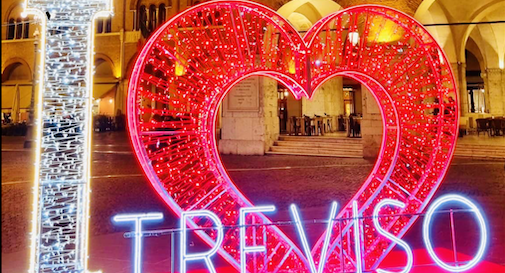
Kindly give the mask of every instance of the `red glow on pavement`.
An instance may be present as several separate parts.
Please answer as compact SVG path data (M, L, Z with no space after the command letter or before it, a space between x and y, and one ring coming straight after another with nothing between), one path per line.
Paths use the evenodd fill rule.
M413 251L415 259L414 260L414 265L410 273L424 273L428 272L433 273L446 273L446 271L434 264L429 255L424 249L417 249ZM394 271L395 269L404 267L406 260L403 252L391 251L380 264L380 268L382 269ZM486 261L482 261L477 266L465 272L476 273L505 272L505 266ZM441 259L448 262L452 261L453 255L452 250L441 248L436 248L435 251ZM236 269L231 267L221 267L216 269L218 273L235 273L240 272ZM471 256L460 253L457 253L458 259L463 262L472 259ZM207 269L199 269L188 271L188 273L207 273Z
M413 273L423 273L427 272L434 273L446 273L447 271L437 266L430 257L428 253L425 249L417 249L413 250L414 256L414 266L410 272ZM395 251L393 251L389 254L388 254L381 264L381 268L386 268L403 267L406 261L404 253ZM505 272L505 266L486 261L482 261L473 268L465 272L479 273L490 272ZM444 262L454 262L454 255L452 250L444 248L435 248L435 252ZM472 256L471 256L457 252L457 256L459 261L463 263L472 259Z

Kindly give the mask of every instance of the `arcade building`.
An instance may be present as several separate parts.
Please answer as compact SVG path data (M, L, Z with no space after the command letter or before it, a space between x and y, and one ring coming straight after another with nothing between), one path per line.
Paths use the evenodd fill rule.
M270 153L281 154L299 154L352 157L374 157L380 148L382 133L381 113L372 95L365 86L350 78L336 77L323 84L312 99L296 100L284 86L272 79L261 77L253 77L244 80L234 87L222 103L216 124L216 136L220 152L226 154L261 155ZM362 4L379 4L389 6L411 15L423 24L443 48L450 62L459 88L460 132L462 136L474 134L503 135L505 130L505 119L498 123L505 115L505 0L386 0L294 0L290 1L262 0L258 2L270 7L286 18L303 35L316 22L328 14L352 6ZM99 19L96 24L94 63L95 67L93 91L93 115L115 118L123 116L126 110L128 79L138 53L154 30L177 13L200 2L195 0L125 0L114 2L114 16L107 19ZM37 18L21 16L23 0L3 0L2 5L2 111L2 126L28 121L33 94L38 92L33 81L35 77L36 57L40 49L39 37L40 27ZM399 39L393 28L386 25L379 32L378 41L385 43ZM359 32L350 33L346 42L354 44L359 41ZM178 73L185 73L183 66Z

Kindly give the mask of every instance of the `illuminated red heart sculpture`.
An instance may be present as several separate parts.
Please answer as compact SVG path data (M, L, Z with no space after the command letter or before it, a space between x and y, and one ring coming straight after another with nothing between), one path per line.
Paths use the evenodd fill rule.
M221 218L223 225L238 225L239 208L253 205L236 187L224 168L216 147L215 122L220 103L232 86L248 76L257 75L267 76L281 82L290 89L295 98L311 97L318 86L334 76L347 76L360 81L371 91L380 107L383 121L383 141L377 162L369 176L352 200L357 200L361 216L371 216L375 205L386 197L406 203L405 209L383 209L389 213L415 214L423 211L443 179L449 165L455 146L459 117L455 82L448 62L442 50L430 34L414 19L398 11L386 7L369 5L352 7L327 16L316 23L303 37L282 17L267 7L250 2L232 1L214 1L195 6L177 15L162 26L152 35L139 55L132 72L127 103L129 132L136 155L147 177L165 202L179 215L183 211L202 209L210 210ZM297 246L274 225L247 228L248 244L256 241L267 246L267 255L249 255L247 265L250 270L308 272L307 260ZM355 270L355 258L352 221L345 220L333 227L325 271ZM366 270L375 269L394 245L375 231L371 218L363 219L362 242L363 263ZM219 253L233 266L240 268L238 229L226 229L223 243ZM396 236L402 237L417 218L407 215L381 220L384 228ZM246 222L269 223L268 218L261 214L250 214ZM213 246L215 233L201 231L198 236ZM339 218L352 218L351 202L339 212ZM311 251L315 260L319 260L322 244L321 238ZM212 225L210 221L201 220L191 226Z

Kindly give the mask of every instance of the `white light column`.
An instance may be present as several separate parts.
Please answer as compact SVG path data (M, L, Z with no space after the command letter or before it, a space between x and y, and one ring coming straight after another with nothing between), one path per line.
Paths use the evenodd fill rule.
M25 12L34 14L42 20L41 51L38 70L39 91L36 121L37 128L35 181L31 241L31 262L29 272L87 272L87 251L89 207L90 148L92 125L91 120L93 28L95 17L110 14L112 6L111 0L28 0L25 4Z

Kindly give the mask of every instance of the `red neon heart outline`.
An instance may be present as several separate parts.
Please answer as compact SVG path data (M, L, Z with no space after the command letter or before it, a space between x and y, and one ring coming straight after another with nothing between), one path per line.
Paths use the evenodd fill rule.
M188 209L188 203L182 202L183 207L174 199L183 200L176 192L169 194L170 189L165 188L175 184L162 184L157 174L161 169L153 165L145 146L157 135L145 132L149 129L138 119L141 106L142 83L151 75L143 72L147 63L156 58L153 51L164 34L188 18L200 12L216 9L229 8L232 12L247 11L271 23L282 37L286 36L298 57L296 61L300 64L309 63L292 75L285 69L278 67L267 70L250 70L246 73L224 80L220 86L214 86L216 94L208 96L200 113L208 113L199 119L201 123L195 127L199 144L191 151L195 160L205 158L203 163L216 177L219 182L215 188L222 187L231 191L215 197L212 189L201 200L212 197L211 205L207 209L218 213L214 203L232 201L241 206L252 206L251 202L236 188L223 167L218 153L214 137L216 110L221 101L234 84L246 77L253 75L269 76L285 84L297 99L303 96L311 97L316 89L327 80L337 75L345 75L359 80L369 88L380 105L384 129L380 155L372 172L353 199L359 201L359 208L362 215L366 215L378 199L385 198L383 190L395 192L397 198L402 196L399 180L391 182L391 177L398 171L403 172L411 166L399 167L398 161L418 155L426 155L413 149L405 151L403 146L410 138L403 136L410 132L403 127L405 117L399 117L396 104L401 103L398 98L391 96L406 95L401 92L393 93L402 87L387 90L381 86L380 80L352 69L368 69L359 67L360 57L356 57L358 65L349 58L346 67L334 68L331 64L318 68L310 58L315 58L312 54L319 54L317 45L318 34L334 20L342 19L347 14L362 14L366 12L384 16L414 33L413 38L423 42L423 46L417 49L428 62L429 77L434 76L436 93L441 102L441 113L436 119L438 128L436 138L431 140L434 147L422 177L417 180L421 184L413 196L420 193L424 199L417 205L413 204L411 199L403 199L407 206L403 213L420 212L424 209L440 184L448 168L454 149L459 117L456 88L454 78L446 57L436 42L422 26L409 16L390 8L371 5L352 7L327 16L316 23L302 39L290 24L274 11L256 3L241 1L212 1L193 7L175 16L156 31L146 44L137 59L131 75L127 105L128 125L131 140L137 157L148 179L166 203L179 215L184 209ZM268 244L267 249L272 249L272 242L278 242L280 246L270 260L283 260L267 270L294 269L298 272L307 270L307 263L301 251L276 227L267 227ZM326 269L342 268L342 263L347 271L353 269L354 257L351 236L340 242L338 227L334 226L332 241L332 245L339 245L328 258ZM365 250L372 248L377 252L364 252L364 260L367 268L375 268L392 247L390 243L375 235L373 243L365 242ZM401 237L417 218L415 216L408 219L398 218L390 222L387 228L397 236ZM234 266L239 268L237 252L232 251L237 245L228 245L220 249L219 253ZM351 216L350 203L343 208L338 217L347 218ZM167 47L165 53L178 62L178 52ZM190 209L199 209L206 203L193 199ZM237 217L233 215L223 221L225 225L237 224ZM352 223L344 222L345 234L352 234ZM316 260L321 244L321 238L312 250ZM213 241L211 237L201 231L200 236L211 245ZM258 214L252 217L256 220L269 221L264 215ZM185 133L190 140L189 130L178 130L181 135ZM448 97L455 98L453 103L444 103ZM363 231L367 234L373 234L374 230L369 228ZM373 66L380 66L380 62L370 64L373 75ZM311 69L310 80L307 80L307 68ZM444 110L446 106L454 108L446 114ZM189 179L184 185L192 185L191 177L185 177ZM343 263L338 256L343 249ZM430 105L423 105L423 110L429 109ZM411 164L416 168L415 161L405 163ZM198 223L191 223L191 227L196 227ZM192 194L198 196L202 192L196 192ZM403 99L406 104L412 101ZM235 37L238 43L239 33ZM385 178L382 182L376 178ZM248 266L252 266L252 262L248 261ZM171 175L180 173L172 171ZM432 71L440 72L440 76ZM405 173L410 180L409 173Z

